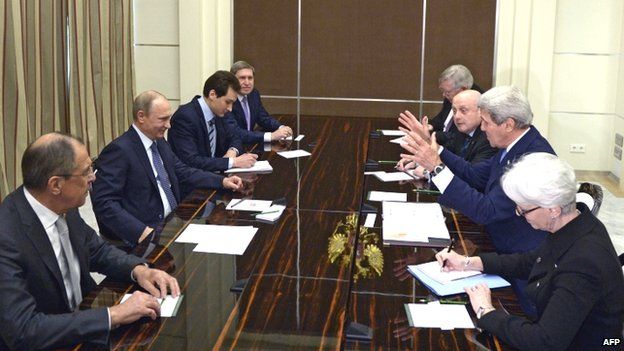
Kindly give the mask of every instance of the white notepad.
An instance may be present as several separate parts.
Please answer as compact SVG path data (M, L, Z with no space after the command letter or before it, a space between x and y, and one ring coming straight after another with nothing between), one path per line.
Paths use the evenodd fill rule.
M227 204L226 210L248 211L257 212L262 212L266 211L271 207L272 201L268 200L241 199L233 199Z
M380 201L378 202L387 201L396 201L403 202L407 201L407 194L405 193L392 192L376 191L370 191L368 199L370 201Z
M286 151L278 152L278 155L282 156L282 157L290 159L291 158L295 158L308 156L312 155L310 153L304 150L289 150L291 151Z
M272 166L270 165L268 161L264 160L262 161L257 161L252 167L246 168L232 168L225 171L226 174L233 173L255 172L272 172L273 170Z
M437 301L426 304L406 304L405 307L410 326L424 328L439 328L443 330L449 330L457 328L468 329L474 329L475 327L465 305L445 304L441 304Z
M279 219L286 207L287 206L281 205L273 205L264 211L255 215L256 220L262 220L271 222L275 222L278 218Z
M157 298L158 302L160 305L160 317L175 317L183 297L183 295L179 295L179 296L175 298L171 295L166 295L165 299ZM124 303L129 297L130 299L131 294L125 294L122 299L120 303Z

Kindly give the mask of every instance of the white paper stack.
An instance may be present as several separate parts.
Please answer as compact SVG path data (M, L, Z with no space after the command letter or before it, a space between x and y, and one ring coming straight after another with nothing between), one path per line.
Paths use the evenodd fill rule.
M281 205L273 205L264 211L255 215L256 220L261 220L265 221L274 222L278 219L279 219L283 212L286 207L287 206Z
M376 177L383 182L404 181L414 180L415 178L411 175L405 172L392 172L378 171L374 173L375 178Z
M397 245L425 246L444 247L450 243L450 237L440 205L437 203L411 203L384 201L382 207L383 219L382 224L383 240L384 244Z
M261 161L257 161L252 167L246 168L232 168L225 171L226 174L233 173L255 172L259 173L262 172L266 173L274 171L273 170L273 169L269 162L265 160Z
M226 210L248 211L255 212L265 212L271 207L272 201L268 200L241 199L232 199L226 207Z
M439 328L443 330L449 330L457 328L468 329L474 329L475 327L465 305L445 304L440 304L438 300L427 304L406 304L405 307L410 326L424 328Z
M198 252L228 254L242 255L245 251L258 229L251 226L235 226L217 225L189 224L176 240L176 242L185 243L195 243L197 245L193 251Z
M400 130L381 130L382 135L389 136L404 136L405 134L406 133Z
M405 193L392 192L376 191L370 191L368 198L369 201L379 201L377 202L386 201L407 201L407 194Z
M282 156L282 157L290 159L291 158L295 158L308 156L312 155L310 153L304 150L289 150L291 151L286 151L278 152L278 155Z
M440 264L436 261L426 263L417 265L414 267L419 270L428 276L441 284L446 284L452 281L469 277L482 274L481 272L472 270L464 271L450 271L446 272L441 269Z
M167 295L164 300L161 298L157 298L158 303L160 304L160 317L174 317L177 313L178 309L183 298L183 295L179 295L179 296L175 298L171 295ZM120 303L124 303L129 297L130 299L131 294L125 294L122 299Z

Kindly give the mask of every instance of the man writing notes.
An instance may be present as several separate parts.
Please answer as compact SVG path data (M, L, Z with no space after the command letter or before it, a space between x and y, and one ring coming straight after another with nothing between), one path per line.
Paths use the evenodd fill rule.
M279 121L270 116L263 106L260 94L258 90L254 88L254 80L255 68L245 61L238 61L231 66L230 72L235 75L239 82L241 87L238 97L233 106L231 114L238 127L238 133L245 144L268 142L279 140L292 136L292 130L290 127L281 125ZM254 130L257 124L263 131Z
M234 123L228 121L231 117L226 117L236 99L240 84L234 75L226 71L217 71L205 81L203 92L203 96L196 96L188 103L180 106L172 117L171 128L168 135L168 139L175 154L185 163L189 166L209 171L223 171L234 167L241 168L249 168L255 164L258 155L243 152L243 146Z
M143 240L154 230L162 225L166 216L174 210L183 197L183 186L188 189L197 188L205 188L239 190L242 185L241 179L235 176L226 178L209 172L187 166L177 158L164 138L171 117L170 104L163 95L155 91L146 91L136 96L133 106L133 123L129 130L109 144L103 149L97 160L98 176L93 185L92 200L94 211L102 234L110 238L118 238L131 248Z
M491 146L500 149L494 156L483 162L472 165L460 157L437 145L435 132L429 140L423 130L427 127L420 124L416 119L412 119L407 145L401 145L410 153L400 155L416 162L430 172L431 178L442 194L439 198L440 204L456 209L476 222L484 225L498 253L523 253L537 248L545 237L545 232L533 228L522 218L516 215L514 202L505 195L500 184L500 178L508 165L524 154L535 152L546 152L554 154L554 150L531 123L533 115L528 100L517 87L504 86L491 89L482 95L478 105L481 116L481 129L486 135ZM534 314L534 309L527 303L521 288L525 285L521 282L515 286L523 307L527 313Z
M0 206L0 323L0 350L29 350L65 347L83 342L107 343L110 329L120 325L131 323L143 317L156 318L161 311L156 297L165 297L168 290L176 297L180 291L177 280L163 271L148 268L142 259L125 253L102 240L80 217L77 207L84 204L90 186L96 177L91 167L91 161L83 143L73 138L56 132L40 137L27 148L22 159L23 185L7 196ZM78 310L81 301L96 285L90 276L89 271L97 271L117 280L130 282L134 280L151 294L136 291L127 301L114 307Z

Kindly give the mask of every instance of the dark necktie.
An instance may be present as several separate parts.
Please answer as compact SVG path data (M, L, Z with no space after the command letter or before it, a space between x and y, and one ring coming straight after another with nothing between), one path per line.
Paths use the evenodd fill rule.
M465 138L464 142L460 151L460 156L463 158L465 158L469 146L472 139L472 138L473 137L469 136Z
M150 148L152 153L153 159L153 165L156 170L157 174L157 180L159 181L169 203L172 211L177 207L177 202L173 193L171 185L170 180L166 171L157 147L157 143L155 141Z
M244 96L242 99L241 103L243 108L247 124L247 130L251 130L252 128L251 124L250 113L247 96Z
M507 151L508 150L504 149L501 154L499 161L499 163L503 163L502 162L505 157L507 153Z
M80 282L80 269L79 264L76 258L70 241L68 227L64 216L59 216L55 224L59 235L59 239L61 246L61 255L59 265L64 281L70 283L66 286L66 290L70 307L72 311L79 305L82 300L82 296Z
M210 151L211 157L215 157L216 141L216 132L214 124L214 117L213 119L208 122L207 121L208 131L208 138L210 147Z

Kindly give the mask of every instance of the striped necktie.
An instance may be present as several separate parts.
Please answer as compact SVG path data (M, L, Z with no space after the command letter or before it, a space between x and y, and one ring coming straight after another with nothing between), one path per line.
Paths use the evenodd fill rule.
M216 132L214 122L214 118L207 122L208 130L208 138L210 147L210 151L211 157L215 157L216 141Z

